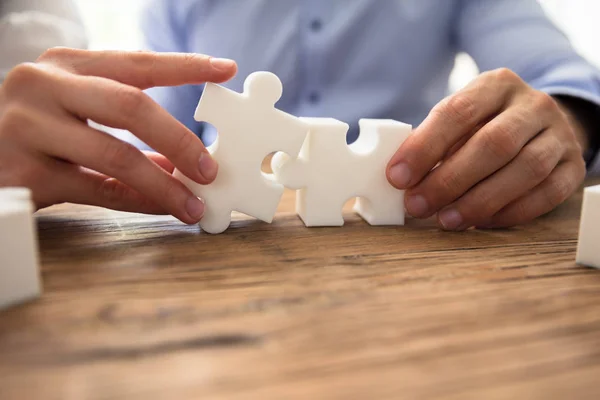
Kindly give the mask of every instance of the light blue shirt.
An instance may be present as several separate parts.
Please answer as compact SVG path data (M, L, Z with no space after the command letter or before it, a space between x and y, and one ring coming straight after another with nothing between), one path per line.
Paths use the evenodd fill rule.
M151 0L143 16L143 28L149 49L157 51L195 52L237 60L239 74L224 86L242 92L244 79L253 71L266 70L277 74L283 82L284 93L277 107L294 115L336 118L351 124L350 142L357 136L359 118L391 118L417 126L435 104L448 94L448 81L457 53L464 51L473 57L481 71L506 67L516 72L533 87L548 93L577 96L600 105L600 72L575 53L565 36L549 21L536 0L164 0ZM150 89L149 94L187 127L200 134L203 126L192 119L201 94L202 86ZM215 132L209 127L201 137L211 143Z

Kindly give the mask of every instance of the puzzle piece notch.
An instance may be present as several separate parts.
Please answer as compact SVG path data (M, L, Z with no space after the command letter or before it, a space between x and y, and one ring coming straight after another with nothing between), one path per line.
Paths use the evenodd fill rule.
M578 264L600 269L600 251L598 251L598 244L600 236L600 185L596 186L584 188L584 195L582 207L577 249L576 260Z
M267 155L277 151L282 151L295 158L299 153L309 128L307 123L274 107L282 94L282 84L277 76L269 72L261 71L249 75L244 84L244 90L241 94L210 82L206 85L195 113L195 120L209 122L217 128L218 137L213 145L208 150L219 164L219 172L214 182L208 185L199 185L183 175L180 171L175 171L174 176L179 179L197 196L206 202L206 212L199 224L204 231L215 234L225 231L231 223L231 212L237 211L270 223L276 211L284 190L284 186L261 171L262 162Z
M296 196L296 211L307 226L340 226L344 224L342 212L343 205L350 199L358 198L353 209L371 225L404 225L404 191L397 190L388 182L385 171L391 157L412 131L412 126L392 120L361 119L359 123L361 131L358 140L349 146L345 143L348 125L338 120L326 118L303 118L310 126L310 131L298 158L294 160L284 154L278 153L274 156L271 165L277 180L289 188L298 190Z
M1 188L0 193L0 309L14 305L39 297L42 289L39 265L38 245L37 234L33 215L34 209L31 199L31 191L26 188Z

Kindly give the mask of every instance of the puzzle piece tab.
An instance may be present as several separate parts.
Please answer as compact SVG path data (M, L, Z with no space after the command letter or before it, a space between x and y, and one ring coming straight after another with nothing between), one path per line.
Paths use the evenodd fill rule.
M310 125L310 131L298 158L294 160L284 153L276 153L272 161L272 167L276 179L287 187L297 190L296 209L306 226L342 226L344 222L342 214L342 209L347 200L358 197L353 209L371 225L404 225L404 192L392 187L386 177L386 166L392 156L412 131L412 126L392 120L363 119L359 121L360 127L359 139L348 147L346 137L349 126L345 123L334 119L320 118L300 118Z
M34 208L31 199L31 191L26 188L0 188L0 309L21 303L39 297L42 289L39 262L37 233L33 216Z
M237 211L270 223L275 213L284 189L283 185L275 181L272 176L261 172L261 164L266 156L277 151L282 151L294 158L298 155L308 131L308 123L275 108L275 104L282 96L282 84L277 76L269 72L255 72L247 77L242 94L212 83L206 84L195 114L195 120L208 122L216 127L218 134L217 140L207 149L219 164L218 174L214 182L208 185L199 185L185 176L179 171L174 171L174 176L180 180L197 196L206 202L206 212L199 225L204 231L215 234L225 231L230 225L232 212Z
M584 197L582 207L576 261L579 264L600 269L600 252L598 248L598 243L600 243L600 185L596 186L584 188Z

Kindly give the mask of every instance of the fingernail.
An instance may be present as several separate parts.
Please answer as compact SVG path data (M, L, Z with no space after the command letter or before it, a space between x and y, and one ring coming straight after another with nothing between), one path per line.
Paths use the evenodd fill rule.
M461 215L457 210L453 209L449 209L442 211L439 215L439 220L441 224L445 230L455 230L459 228L463 223L463 219Z
M209 153L203 152L200 157L199 162L199 169L202 176L207 180L211 182L216 178L218 170L218 165L215 160L211 157Z
M390 168L389 175L390 173L390 179L394 185L399 189L405 189L410 182L411 176L409 167L404 163L399 163Z
M199 221L202 217L204 213L205 206L204 201L194 196L187 199L186 206L186 210L189 216L194 220Z
M419 195L415 195L407 198L406 205L407 210L410 215L414 217L419 217L427 213L429 207L427 201L423 196Z
M236 62L230 59L220 58L215 58L211 57L210 60L211 65L216 69L221 70L227 70L231 69L234 65L235 63Z

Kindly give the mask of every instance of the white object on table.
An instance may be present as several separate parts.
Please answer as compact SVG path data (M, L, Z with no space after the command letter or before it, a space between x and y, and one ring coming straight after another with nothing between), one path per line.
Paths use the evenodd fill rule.
M576 259L576 263L591 267L600 268L600 185L596 186L584 188L582 209L579 232L578 245Z
M403 225L405 216L404 201L404 192L393 187L388 181L386 175L386 167L392 156L411 133L412 126L392 120L360 119L360 134L358 140L349 146L345 143L349 126L345 123L331 118L301 118L310 125L310 131L297 160L292 160L287 154L277 153L272 160L272 166L276 179L287 187L298 190L296 200L296 210L306 226L342 226L344 222L342 208L348 200L358 197L353 209L371 225Z
M276 211L285 187L273 179L272 174L266 174L261 171L262 161L270 154L277 151L282 151L296 158L308 132L308 124L300 119L275 108L275 104L282 95L282 84L277 76L269 72L255 72L247 77L242 94L212 83L206 85L195 114L195 120L208 122L216 127L218 134L217 140L207 149L219 164L218 176L210 185L197 184L176 169L174 176L180 180L197 196L205 201L206 207L204 216L200 222L201 229L214 234L224 232L230 225L232 211L237 211L270 223Z
M39 297L42 290L39 265L37 230L33 216L34 208L32 203L30 190L25 188L1 188L0 193L0 309L2 309Z

